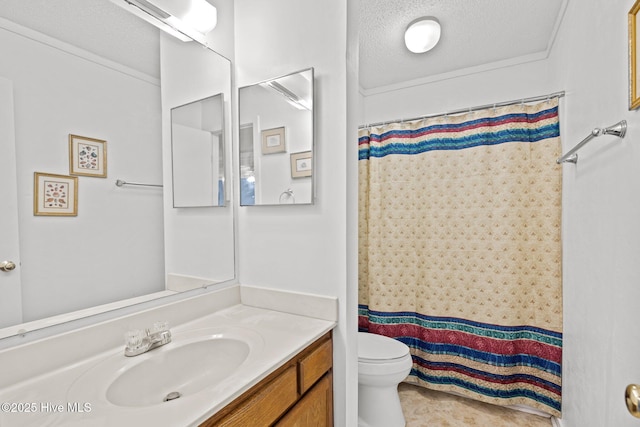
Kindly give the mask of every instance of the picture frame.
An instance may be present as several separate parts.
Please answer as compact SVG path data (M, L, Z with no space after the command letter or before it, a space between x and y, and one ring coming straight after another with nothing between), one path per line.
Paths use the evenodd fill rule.
M284 152L286 151L285 142L285 127L278 127L261 131L262 147L262 154L270 154Z
M87 176L103 178L107 177L107 145L106 141L72 134L69 134L69 164L70 170L69 174L75 176Z
M628 14L629 52L629 110L634 110L640 107L640 94L638 93L640 89L640 68L638 63L638 59L640 56L640 42L638 39L638 33L640 5L640 0L636 0L633 5Z
M293 153L290 155L291 167L291 177L294 178L308 177L312 176L313 162L312 155L312 151L306 151L304 152Z
M77 216L78 196L78 178L73 176L61 175L38 172L34 172L34 216Z

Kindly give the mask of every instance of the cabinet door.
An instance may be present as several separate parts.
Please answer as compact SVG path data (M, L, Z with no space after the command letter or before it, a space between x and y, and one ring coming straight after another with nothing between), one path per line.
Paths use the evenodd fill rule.
M322 378L276 425L276 427L333 427L332 383L331 372Z
M295 366L290 366L287 370L266 385L260 388L257 392L235 407L233 411L223 418L216 421L215 416L199 426L201 427L217 426L224 427L267 427L272 425L274 421L292 405L296 402L298 396L296 388L296 371Z

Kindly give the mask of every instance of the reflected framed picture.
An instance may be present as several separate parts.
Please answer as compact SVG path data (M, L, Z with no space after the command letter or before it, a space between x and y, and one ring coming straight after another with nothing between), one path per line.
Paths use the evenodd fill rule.
M629 50L629 110L637 109L640 105L639 82L640 84L640 71L638 65L639 52L640 44L638 40L638 13L640 10L640 0L636 0L628 14Z
M87 176L107 178L107 158L106 141L77 135L69 134L70 175L81 176Z
M36 172L34 174L34 216L77 216L78 178L71 176L51 174Z
M292 153L290 157L291 159L291 177L293 178L308 177L312 176L312 151L304 151L306 152Z
M285 127L280 127L276 128L261 131L262 141L262 154L270 154L284 152L286 151L285 142Z

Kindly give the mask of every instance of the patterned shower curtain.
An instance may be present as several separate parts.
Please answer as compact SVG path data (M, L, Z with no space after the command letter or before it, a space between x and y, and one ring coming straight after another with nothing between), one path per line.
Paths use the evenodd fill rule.
M397 338L410 347L414 365L407 382L500 405L526 405L559 417L561 409L562 301L561 246L561 167L554 162L561 153L557 97L534 105L515 105L489 109L458 116L445 116L406 123L396 123L360 130L359 142L359 330Z

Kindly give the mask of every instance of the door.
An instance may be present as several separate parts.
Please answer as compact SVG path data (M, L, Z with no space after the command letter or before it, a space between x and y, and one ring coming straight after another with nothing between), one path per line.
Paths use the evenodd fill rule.
M10 80L0 77L0 183L2 183L2 197L0 201L0 328L22 323L22 312L19 249L16 165L13 96L13 86Z

